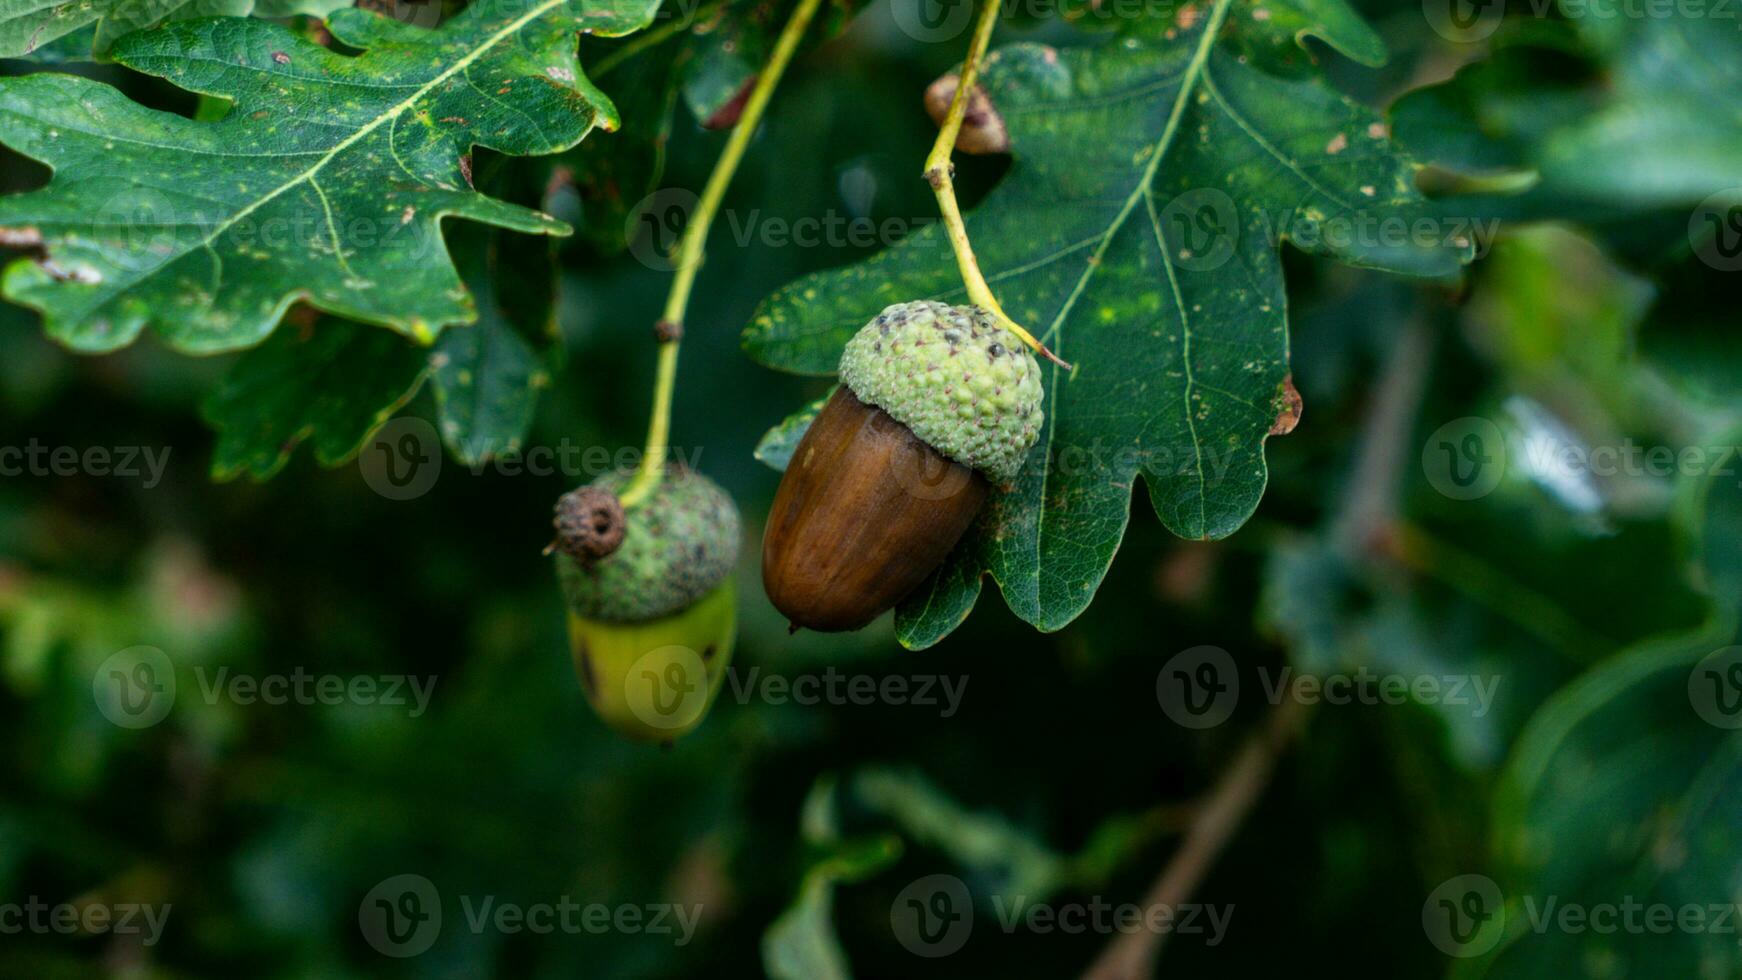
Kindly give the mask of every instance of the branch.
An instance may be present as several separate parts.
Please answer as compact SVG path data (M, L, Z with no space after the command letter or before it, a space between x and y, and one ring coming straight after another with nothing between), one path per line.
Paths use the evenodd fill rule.
M1265 727L1249 737L1236 758L1194 816L1180 846L1143 898L1142 908L1177 907L1188 900L1269 782L1276 760L1298 730L1308 710L1298 699L1285 698L1272 712ZM1120 934L1082 976L1081 980L1141 980L1152 975L1152 965L1170 933L1162 931L1140 930Z

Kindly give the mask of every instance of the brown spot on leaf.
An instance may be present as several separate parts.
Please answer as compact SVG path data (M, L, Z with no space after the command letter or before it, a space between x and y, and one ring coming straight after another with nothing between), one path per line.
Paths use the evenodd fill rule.
M1284 379L1278 389L1274 403L1277 409L1277 414L1273 423L1269 430L1269 435L1287 435L1296 428L1300 420L1304 406L1303 400L1292 380L1292 374L1288 374Z
M274 51L271 56L274 62L278 64L286 64L290 63L291 59L289 55L282 51Z

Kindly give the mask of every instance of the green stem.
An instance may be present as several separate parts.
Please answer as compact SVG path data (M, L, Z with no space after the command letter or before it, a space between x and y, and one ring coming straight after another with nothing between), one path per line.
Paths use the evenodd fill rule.
M660 349L656 373L653 408L642 466L620 499L626 508L639 504L659 485L669 452L670 416L683 323L694 282L702 263L706 236L724 195L780 79L791 60L821 0L800 0L782 31L770 57L760 74L707 182L679 243L676 270L659 327Z
M965 117L967 107L978 80L978 73L1001 11L1001 0L985 0L958 77L958 82L947 113L926 162L924 176L932 187L970 302L990 313L996 322L1044 357L1070 370L1070 366L1005 313L992 292L974 255L954 190L952 153Z

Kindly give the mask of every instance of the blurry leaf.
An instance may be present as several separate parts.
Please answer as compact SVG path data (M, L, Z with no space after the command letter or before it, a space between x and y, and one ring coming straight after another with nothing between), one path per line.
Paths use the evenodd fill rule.
M995 496L945 566L897 610L897 633L909 647L930 646L958 625L977 597L982 572L991 572L1015 613L1044 630L1059 629L1087 608L1123 536L1136 477L1141 474L1162 522L1183 538L1224 538L1240 527L1256 507L1267 478L1263 447L1288 370L1286 304L1277 249L1281 238L1350 263L1424 275L1451 276L1470 252L1470 241L1450 229L1443 242L1413 243L1319 233L1327 223L1412 219L1422 214L1409 163L1394 152L1377 117L1316 82L1286 81L1261 73L1214 43L1228 10L1224 2L1163 35L1068 51L1017 44L991 58L983 85L1008 123L1016 164L968 220L976 254L1006 309L1078 366L1074 378L1045 366L1048 415L1044 433L1012 488ZM745 348L763 364L786 371L828 375L852 333L890 303L926 298L960 302L964 292L940 226L933 225L859 265L802 279L769 296L746 332Z
M845 794L831 775L819 779L806 799L802 824L807 842L826 847L829 856L816 863L805 876L799 896L764 935L764 964L770 976L782 980L851 977L830 918L835 884L862 880L890 865L902 854L904 839L939 852L986 880L991 891L1027 902L1042 902L1064 887L1098 888L1126 865L1135 849L1152 841L1160 827L1152 815L1114 817L1102 824L1079 857L1060 856L1001 816L970 811L949 798L918 773L874 768L861 771L848 780ZM901 835L863 830L869 814Z
M1566 213L1567 199L1600 202L1613 215L1617 209L1690 205L1722 189L1742 184L1742 111L1731 96L1742 84L1742 34L1728 18L1696 16L1605 18L1593 15L1567 18L1587 49L1607 70L1587 88L1544 80L1544 52L1536 47L1501 49L1491 59L1463 69L1450 81L1407 94L1392 109L1399 140L1428 159L1469 171L1519 167L1539 171L1543 181L1527 198L1538 214Z
M765 932L761 943L764 969L771 980L850 980L852 974L845 952L841 947L831 920L835 885L862 881L896 862L902 852L900 839L886 835L835 844L832 855L816 863L805 875L797 898Z
M1636 332L1657 295L1651 284L1619 267L1589 239L1559 224L1517 227L1496 241L1461 316L1472 343L1493 361L1509 394L1504 405L1515 433L1508 445L1517 468L1572 511L1592 515L1600 525L1613 515L1660 515L1672 492L1668 481L1565 465L1568 452L1590 454L1594 447L1621 446L1629 434L1652 427L1653 393L1644 386L1636 353Z
M1041 902L1069 880L1069 862L1000 816L973 812L962 807L916 773L874 769L859 773L850 782L852 800L858 805L888 818L909 840L944 853L961 866L988 874L998 882L995 890Z
M1596 112L1583 114L1544 134L1539 162L1547 184L1593 198L1670 206L1695 202L1718 190L1742 183L1742 108L1732 96L1742 87L1742 34L1733 22L1721 17L1677 16L1630 18L1626 23L1604 24L1605 18L1591 16L1574 19L1591 37L1602 33L1609 48L1608 99Z
M341 42L366 50L355 58L337 54L270 23L230 18L180 22L127 36L113 51L120 63L200 93L232 98L237 106L222 121L203 123L141 106L107 86L80 77L44 73L0 80L0 140L56 170L47 188L0 199L0 227L42 239L45 257L13 261L4 278L6 296L42 312L47 333L76 350L104 351L126 346L149 326L176 350L202 353L248 347L268 335L292 300L303 299L317 308L429 340L446 324L471 322L477 315L442 245L440 223L450 214L528 233L563 234L568 229L550 216L472 191L467 154L475 144L513 155L548 154L573 146L594 127L616 128L614 109L582 75L573 50L576 29L611 34L635 31L652 15L653 0L539 0L531 5L488 0L430 32L353 8L335 12L328 26Z
M1593 963L1606 964L1604 974L1617 977L1726 976L1742 971L1742 955L1729 928L1532 929L1550 897L1564 906L1666 905L1675 917L1686 907L1735 909L1742 860L1733 843L1742 831L1742 734L1735 723L1742 658L1737 627L1742 623L1742 490L1731 475L1689 479L1678 518L1696 561L1691 572L1714 601L1710 621L1701 629L1646 642L1582 678L1545 705L1522 735L1498 789L1494 812L1494 837L1507 896L1505 943L1463 974L1474 977L1530 977L1576 973ZM1742 432L1732 431L1715 441L1742 443Z
M992 891L1038 902L1065 888L1098 888L1128 863L1134 853L1171 828L1161 811L1105 818L1082 851L1074 855L1062 854L1000 814L971 811L944 793L917 772L870 767L850 779L848 797L855 808L884 818L909 841L935 850L987 880Z
M461 252L461 272L478 305L478 323L445 331L431 355L431 378L443 441L458 460L471 465L520 450L532 422L538 394L551 380L530 338L541 336L552 315L548 301L555 291L554 271L543 243L530 239L523 248L491 232L485 242L468 242ZM511 312L508 304L516 297L531 301L519 303Z
M754 454L756 459L776 470L784 472L794 452L812 422L833 395L835 389L831 388L830 392L798 411L767 431L755 447Z
M417 392L428 364L428 353L388 330L323 317L305 332L294 329L277 331L265 344L242 355L204 406L204 418L220 432L212 464L213 478L226 481L244 473L262 481L278 473L300 441L311 439L317 463L335 467L355 456L369 436Z
M1522 380L1540 383L1567 378L1609 393L1626 385L1625 371L1632 363L1635 330L1656 296L1651 284L1614 264L1591 240L1561 225L1516 227L1496 241L1464 315L1476 338L1505 370Z
M1542 135L1593 108L1601 96L1574 81L1561 80L1556 72L1543 70L1547 65L1576 76L1582 64L1574 55L1553 49L1517 44L1497 48L1485 59L1464 66L1447 82L1413 89L1396 100L1389 112L1396 139L1424 161L1464 174L1480 175L1533 170ZM1564 33L1563 46L1570 51L1578 48L1570 29L1556 25ZM1536 43L1544 40L1540 33L1530 39Z
M0 12L0 57L34 57L53 62L105 56L119 36L168 21L213 16L246 16L252 13L261 17L279 18L300 14L322 17L350 4L344 0L152 0L87 0L30 7L19 7Z

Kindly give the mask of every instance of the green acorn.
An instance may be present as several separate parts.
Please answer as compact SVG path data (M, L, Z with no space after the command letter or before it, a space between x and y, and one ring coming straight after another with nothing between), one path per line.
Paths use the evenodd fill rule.
M587 698L602 719L621 734L637 740L666 743L694 729L702 722L724 679L735 641L735 589L732 578L740 544L740 519L732 499L712 480L673 464L650 496L625 511L617 497L629 479L611 473L561 498L557 506L556 568L568 607L569 634L576 670Z
M921 301L889 306L848 342L840 363L841 386L812 423L793 454L771 510L763 544L763 583L772 602L796 626L826 631L858 629L898 602L943 562L978 512L994 485L1013 481L1038 436L1044 416L1039 365L1020 340L980 308Z

